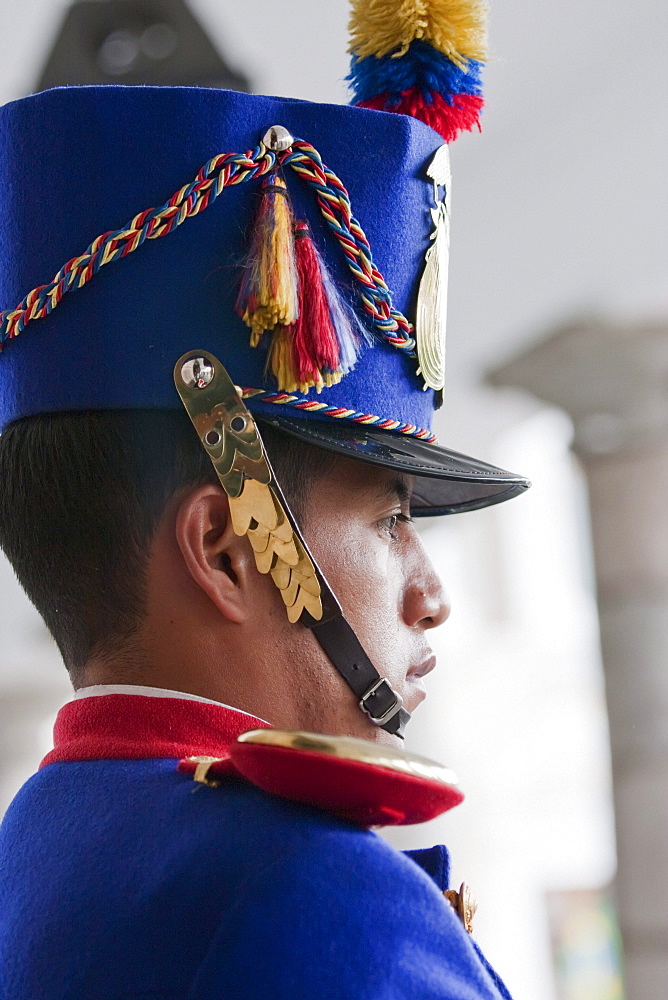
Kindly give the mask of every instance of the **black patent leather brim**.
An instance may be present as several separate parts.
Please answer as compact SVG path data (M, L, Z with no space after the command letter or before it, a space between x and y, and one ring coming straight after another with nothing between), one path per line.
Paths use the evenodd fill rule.
M400 471L416 478L411 504L412 516L435 516L473 510L499 503L516 496L525 491L532 484L524 477L498 468L440 446L375 428L349 424L296 419L279 415L269 417L257 415L260 432L263 424L268 424L303 441L344 456Z

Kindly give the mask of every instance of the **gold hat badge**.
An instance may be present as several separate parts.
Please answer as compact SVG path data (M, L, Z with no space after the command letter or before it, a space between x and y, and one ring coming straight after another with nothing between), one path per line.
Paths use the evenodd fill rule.
M422 374L425 384L425 389L430 387L437 391L443 390L445 381L445 358L447 311L447 295L450 237L451 172L448 145L443 145L436 152L427 169L427 176L433 181L435 207L430 210L434 228L430 236L431 244L426 252L424 269L419 288L416 317L416 346L419 364L418 374ZM443 198L439 197L439 186L444 189Z

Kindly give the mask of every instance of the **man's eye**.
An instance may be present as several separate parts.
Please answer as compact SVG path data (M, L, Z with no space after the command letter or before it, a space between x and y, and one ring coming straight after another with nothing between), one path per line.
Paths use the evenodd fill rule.
M396 538L396 529L398 524L410 523L413 519L411 517L402 513L397 513L385 518L379 522L380 526L394 539Z

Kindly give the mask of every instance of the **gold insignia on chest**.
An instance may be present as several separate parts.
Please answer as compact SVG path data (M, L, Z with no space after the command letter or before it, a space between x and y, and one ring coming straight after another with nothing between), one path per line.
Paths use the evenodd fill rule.
M431 244L426 253L424 270L420 282L415 323L417 352L419 364L418 372L424 380L426 388L442 391L445 380L445 357L447 310L447 297L450 233L451 176L448 145L442 145L432 159L426 172L428 177L433 181L435 207L430 210L434 228L430 236ZM439 193L439 187L444 189L443 198Z
M456 912L463 925L469 934L472 934L472 924L473 918L477 910L477 904L473 898L470 888L466 883L462 883L459 890L445 890L443 894L448 902Z

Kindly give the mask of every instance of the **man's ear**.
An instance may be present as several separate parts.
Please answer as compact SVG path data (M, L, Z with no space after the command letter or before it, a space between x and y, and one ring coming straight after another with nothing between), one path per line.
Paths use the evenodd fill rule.
M175 534L186 568L195 582L210 599L220 613L231 622L240 623L248 619L256 571L252 550L245 537L234 535L227 496L221 487L211 484L203 486L192 492L180 503L175 520Z

